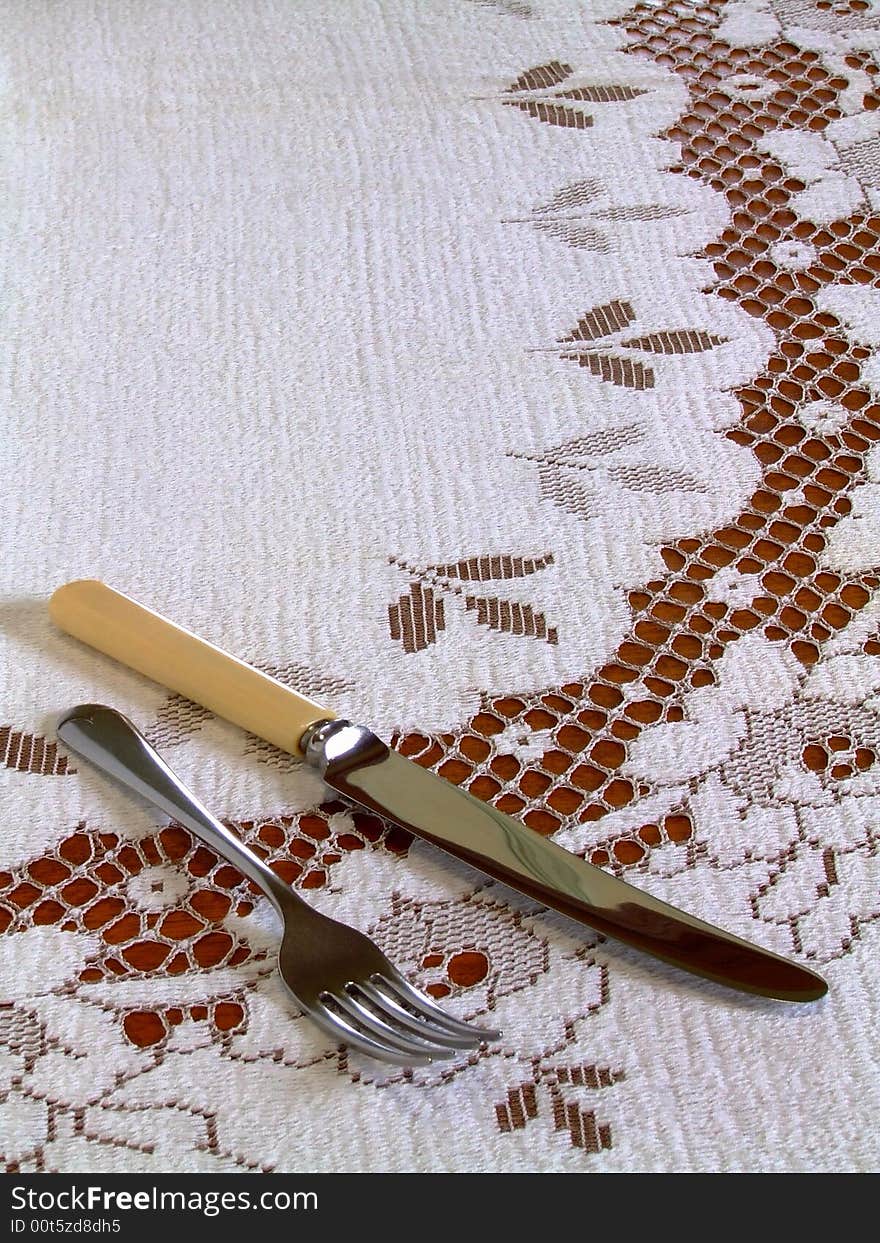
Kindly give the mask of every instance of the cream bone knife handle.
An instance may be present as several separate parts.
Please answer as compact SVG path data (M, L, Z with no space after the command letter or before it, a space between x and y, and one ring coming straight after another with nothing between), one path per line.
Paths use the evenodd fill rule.
M96 579L70 582L56 590L49 603L50 617L61 629L98 650L289 753L301 755L300 740L307 729L316 722L334 719L336 714L290 689L275 679L227 653Z

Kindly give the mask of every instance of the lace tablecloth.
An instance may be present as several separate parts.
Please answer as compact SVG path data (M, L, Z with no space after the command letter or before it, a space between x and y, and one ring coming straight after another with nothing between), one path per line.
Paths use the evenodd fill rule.
M3 0L4 272L0 748L3 770L0 1142L7 1171L872 1169L877 1163L880 754L880 326L880 16L866 0L732 0L728 3L523 0L378 0L357 4L278 0ZM335 800L296 762L52 631L44 606L53 587L73 577L100 577L392 739L402 752L619 876L825 973L829 997L804 1008L742 997L683 975L553 916ZM236 871L78 765L53 742L52 714L83 699L110 702L133 716L204 799L321 909L368 930L406 972L458 1014L502 1026L502 1041L460 1061L410 1073L349 1057L290 1009L273 975L271 914Z

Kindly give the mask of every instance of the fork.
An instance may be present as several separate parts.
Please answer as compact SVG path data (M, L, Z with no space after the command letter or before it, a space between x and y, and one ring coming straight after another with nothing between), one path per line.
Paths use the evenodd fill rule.
M278 958L280 977L295 1001L325 1032L362 1053L399 1065L414 1066L449 1057L499 1037L500 1032L460 1022L412 986L368 936L313 909L239 838L209 812L176 775L128 718L107 705L87 704L72 708L58 723L57 732L64 744L201 838L264 891L284 922Z

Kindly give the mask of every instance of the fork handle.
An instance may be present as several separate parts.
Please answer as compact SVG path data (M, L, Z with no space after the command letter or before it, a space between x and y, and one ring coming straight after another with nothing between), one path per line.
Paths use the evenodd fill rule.
M68 747L194 833L262 889L280 913L293 901L301 901L294 891L234 834L208 811L127 718L115 710L102 705L86 704L67 712L56 727L58 735Z
M330 711L98 580L76 580L57 588L49 603L50 616L61 629L146 676L292 754L301 755L300 740L309 726L336 716Z

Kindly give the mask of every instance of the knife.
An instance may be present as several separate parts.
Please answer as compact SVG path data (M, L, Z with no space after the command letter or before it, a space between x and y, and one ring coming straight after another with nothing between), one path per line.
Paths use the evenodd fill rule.
M827 993L827 983L811 970L689 915L586 862L512 818L398 754L365 727L350 722L97 580L78 580L58 588L48 604L51 617L61 629L137 671L315 767L327 785L348 800L378 814L546 906L686 971L749 993L789 1001L813 1001Z

